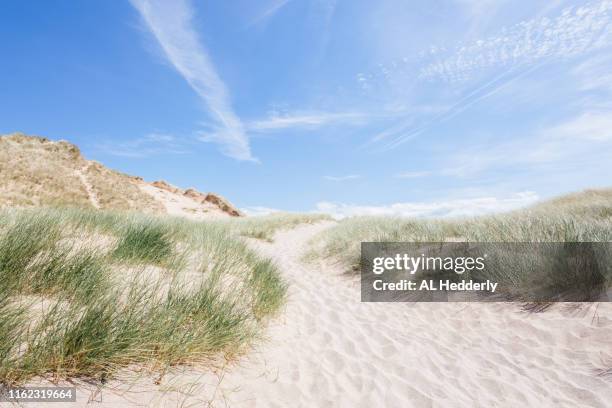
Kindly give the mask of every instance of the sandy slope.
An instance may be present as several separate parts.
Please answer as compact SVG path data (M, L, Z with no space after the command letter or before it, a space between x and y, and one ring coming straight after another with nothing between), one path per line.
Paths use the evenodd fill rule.
M90 165L87 165L81 169L74 170L81 181L87 193L89 200L94 208L99 209L101 208L97 195L94 190L85 173Z
M498 304L360 304L358 281L342 276L334 268L305 266L299 259L308 239L329 224L323 223L280 233L273 244L254 243L258 250L276 260L291 284L289 301L285 310L268 330L269 339L240 363L221 376L193 371L165 375L159 387L147 379L132 383L132 392L121 394L105 389L94 397L105 406L130 405L153 406L201 406L206 401L213 400L213 406L252 407L341 407L515 406L581 406L604 407L612 400L612 379L595 375L597 368L612 366L612 304L600 304L596 312L593 308L575 314L556 309L545 313L529 315L519 312L515 306ZM82 404L87 400L89 391L83 388L78 396ZM127 387L116 382L112 386Z
M157 187L147 183L142 183L138 186L142 191L150 195L165 208L167 214L174 216L179 216L194 220L200 220L214 218L223 218L229 216L216 206L198 201L190 197L184 195L171 192Z
M54 141L44 138L15 133L10 135L0 135L0 204L0 208L11 207L65 206L113 210L128 210L152 214L166 213L172 215L183 216L198 220L218 217L241 216L240 212L225 198L212 192L202 193L192 188L183 190L162 181L148 183L140 177L128 175L108 168L100 163L86 159L77 146L65 141Z

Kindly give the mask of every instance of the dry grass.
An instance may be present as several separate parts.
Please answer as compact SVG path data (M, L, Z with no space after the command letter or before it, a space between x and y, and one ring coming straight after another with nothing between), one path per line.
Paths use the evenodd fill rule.
M234 233L238 235L251 238L260 239L271 242L275 233L280 230L293 228L301 224L311 224L326 220L331 220L330 216L322 214L277 213L265 216L238 218L234 218L217 222L229 229Z
M138 187L138 181L134 178L106 168L100 164L85 160L77 147L67 142L54 142L44 138L32 137L19 134L0 136L0 207L18 207L47 206L56 207L69 206L92 209L93 205L79 172L82 172L96 195L102 209L132 210L150 213L163 213L163 207Z
M346 269L355 271L359 270L360 242L432 242L455 241L480 242L612 242L612 190L589 190L584 192L572 194L539 204L527 209L515 211L507 214L459 219L413 219L397 217L354 217L343 220L336 226L325 231L312 241L313 246L307 258L319 257L336 259L344 264Z
M62 142L54 143L42 138L32 138L17 134L0 137L0 201L0 207L17 206L34 206L47 205L51 206L72 205L86 208L91 207L87 193L81 181L75 173L74 169L85 164L79 152L74 146Z
M85 174L92 186L94 192L98 198L101 209L118 210L126 210L141 211L149 213L162 213L164 210L163 206L148 194L142 191L138 186L137 182L133 177L114 171L108 169L98 163L92 162L92 164L86 168Z
M612 242L612 190L592 190L582 193L574 194L539 204L531 208L501 215L459 219L416 219L381 217L359 217L342 220L338 225L327 230L313 240L311 249L305 259L326 258L341 264L348 273L359 273L361 254L360 242L435 242L456 241L482 243L481 248L487 248L487 253L498 254L491 257L495 265L482 276L474 276L483 279L492 278L509 286L513 292L508 295L515 299L535 299L530 294L539 290L543 284L548 300L560 293L578 296L571 299L596 300L612 286L612 270L609 266L612 253L609 246L576 245L572 246L543 246L543 250L550 250L554 257L543 257L531 246L515 246L517 253L508 253L508 247L497 243ZM548 306L548 302L535 306L540 310Z

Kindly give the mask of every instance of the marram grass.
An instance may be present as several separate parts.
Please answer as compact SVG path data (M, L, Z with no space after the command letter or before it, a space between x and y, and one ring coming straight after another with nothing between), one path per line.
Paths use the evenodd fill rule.
M357 217L343 220L333 227L324 231L313 240L313 249L309 252L309 257L333 258L340 261L348 269L359 270L360 242L433 242L454 241L479 242L612 242L612 218L572 214L561 212L535 212L525 211L504 215L459 219L413 219L393 217Z
M286 287L274 264L254 253L224 225L217 223L197 223L171 217L159 218L135 214L79 210L39 209L0 212L0 384L19 384L35 376L52 375L62 377L83 376L103 380L120 368L135 365L160 369L177 364L205 363L221 355L230 358L242 352L260 334L266 318L278 310L285 299Z
M360 272L360 242L439 242L452 241L490 243L612 242L612 194L604 190L587 192L541 204L531 208L501 215L456 219L414 219L394 217L356 217L343 220L335 226L324 231L312 240L311 248L305 259L323 258L339 263L347 273L356 274ZM612 286L612 255L608 247L600 246L607 249L589 253L568 254L575 260L594 262L601 267L596 275L591 274L589 268L580 268L560 263L553 268L535 267L529 260L511 256L494 258L501 264L491 270L497 274L489 276L500 282L511 282L517 289L517 298L520 302L522 292L526 293L537 283L546 282L548 288L555 288L554 293L565 293L578 288L594 288L589 299L597 299ZM584 249L588 246L567 246L579 250ZM536 310L544 309L546 305L536 306Z
M290 229L302 224L309 224L332 219L329 215L312 213L308 214L294 213L284 213L280 212L264 216L237 218L221 221L219 223L239 235L271 242L275 233L280 230Z

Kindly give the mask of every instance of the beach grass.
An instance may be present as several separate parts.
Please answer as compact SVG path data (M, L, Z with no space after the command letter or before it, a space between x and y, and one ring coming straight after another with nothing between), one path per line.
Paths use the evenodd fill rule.
M140 262L161 265L170 263L175 254L173 230L162 224L157 222L137 222L128 224L122 233L119 241L113 253L114 257L121 260L132 261L136 263Z
M135 365L155 370L178 364L207 363L218 357L232 358L245 351L259 336L267 318L282 306L287 288L274 264L251 251L227 226L216 223L199 223L171 217L155 217L139 214L70 209L37 209L33 210L5 210L0 216L0 384L18 384L36 376L108 378L118 369Z
M612 193L608 190L591 190L542 203L533 207L505 214L466 218L444 219L416 219L397 217L356 217L345 219L313 239L305 260L322 259L337 263L349 274L358 274L360 270L361 242L461 242L484 243L521 243L612 242ZM612 257L608 247L595 253L595 260L599 265L598 272L592 276L584 267L578 273L574 265L558 264L553 268L537 268L526 260L510 256L498 257L499 262L506 262L493 268L499 273L493 277L502 282L508 282L525 293L537 282L543 282L560 293L575 288L598 287L605 293L606 288L612 287L611 263ZM587 262L588 249L585 245L568 249L581 252L564 255Z
M227 220L220 221L220 223L230 229L235 233L242 236L271 242L275 233L280 230L290 229L302 224L312 224L318 222L333 219L326 214L306 213L284 213L280 212L268 215L240 218L234 218Z

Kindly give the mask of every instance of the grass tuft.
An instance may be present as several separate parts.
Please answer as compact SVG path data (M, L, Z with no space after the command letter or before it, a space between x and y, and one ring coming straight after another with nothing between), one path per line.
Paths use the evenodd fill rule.
M163 370L170 365L186 363L206 363L219 354L231 358L239 354L259 336L267 318L281 306L285 298L286 286L274 265L251 251L225 223L198 223L170 217L160 218L135 214L68 209L0 211L0 384L20 384L35 376L86 377L101 380L111 377L117 369L134 365Z
M138 222L129 224L123 232L121 237L114 251L113 256L117 259L161 265L167 264L172 258L175 251L172 233L167 226L162 225L161 223L148 221L150 222Z

